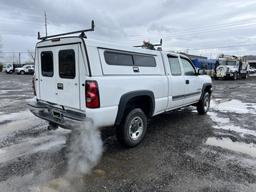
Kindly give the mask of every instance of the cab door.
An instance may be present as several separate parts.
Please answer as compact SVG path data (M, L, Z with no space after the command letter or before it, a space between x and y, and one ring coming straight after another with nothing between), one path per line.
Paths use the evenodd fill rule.
M184 100L184 104L188 104L188 105L199 101L201 94L202 89L202 85L199 77L196 73L196 72L195 68L190 60L184 57L180 57L180 61L182 65L183 70L183 74L185 82L185 87Z
M183 99L185 91L184 89L185 85L185 80L183 75L182 74L182 70L180 62L178 56L170 55L168 55L168 61L170 68L170 72L168 76L169 86L169 95L168 110L169 110L180 107L184 105Z

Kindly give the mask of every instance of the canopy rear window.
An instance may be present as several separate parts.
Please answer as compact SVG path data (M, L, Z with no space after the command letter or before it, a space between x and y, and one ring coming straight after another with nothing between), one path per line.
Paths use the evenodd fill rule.
M54 73L53 66L53 53L50 51L44 51L46 52L41 52L41 63L42 75L48 77L53 77Z
M74 79L76 75L75 64L75 53L73 49L69 49L67 50L63 50L59 51L59 75L61 78Z

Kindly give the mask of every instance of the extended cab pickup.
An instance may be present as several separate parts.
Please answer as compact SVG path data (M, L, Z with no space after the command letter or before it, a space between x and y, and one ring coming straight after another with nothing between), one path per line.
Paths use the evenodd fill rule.
M55 127L72 128L77 122L81 122L88 117L93 120L95 126L100 127L104 127L115 126L118 140L123 144L129 147L137 146L144 137L146 132L149 119L156 115L172 110L191 105L197 106L198 114L205 114L209 109L212 87L212 82L210 77L206 75L199 75L192 63L186 56L170 52L152 50L132 47L128 47L92 40L80 36L78 37L68 37L46 38L36 44L36 51L34 83L34 90L36 94L36 102L30 105L32 113L39 117L48 121L51 127Z

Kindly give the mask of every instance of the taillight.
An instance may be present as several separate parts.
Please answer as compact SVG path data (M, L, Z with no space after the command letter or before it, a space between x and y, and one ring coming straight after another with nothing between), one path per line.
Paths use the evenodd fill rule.
M36 96L35 83L35 76L33 76L32 81L32 85L34 96Z
M89 108L98 108L100 107L100 103L99 94L98 85L96 81L86 81L85 93L86 99L86 107Z

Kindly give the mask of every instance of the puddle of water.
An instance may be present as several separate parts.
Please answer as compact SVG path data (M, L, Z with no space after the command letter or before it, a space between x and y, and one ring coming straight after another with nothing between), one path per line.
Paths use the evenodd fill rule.
M215 146L230 150L241 153L249 155L253 157L256 157L256 145L252 143L248 144L241 142L234 142L229 138L223 138L221 139L213 137L211 137L207 139L206 144L208 145Z

